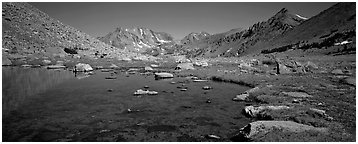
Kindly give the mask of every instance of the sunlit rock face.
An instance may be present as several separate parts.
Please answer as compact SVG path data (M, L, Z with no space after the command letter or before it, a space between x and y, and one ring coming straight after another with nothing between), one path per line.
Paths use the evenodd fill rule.
M123 49L130 51L137 52L144 52L148 49L153 48L158 48L162 45L164 45L170 43L174 43L173 38L170 34L163 32L154 32L154 31L147 28L140 27L126 28L118 27L112 32L102 37L97 38L107 44L108 44L118 48Z

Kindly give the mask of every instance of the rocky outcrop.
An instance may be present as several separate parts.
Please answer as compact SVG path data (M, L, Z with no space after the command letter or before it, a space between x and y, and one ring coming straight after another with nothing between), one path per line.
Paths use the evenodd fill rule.
M79 55L89 57L95 57L95 52L104 53L108 54L107 56L112 57L120 52L112 47L72 27L64 24L59 21L54 19L27 3L5 2L2 6L3 14L2 18L3 22L2 41L3 39L3 48L8 50L3 52L3 56L8 53L11 56L15 54L24 56L35 55L45 56L50 58L58 56L63 58L67 55L64 50L68 50L70 49L75 50Z
M119 28L114 29L116 30L102 37L97 38L105 43L118 48L123 49L127 51L138 52L142 53L147 51L147 49L153 50L155 48L159 48L160 46L161 45L169 43L174 43L173 38L170 34L162 32L154 32L154 31L147 28L140 27L126 28L119 27Z
M321 12L317 15L310 18L303 23L295 27L291 30L287 32L277 36L274 40L267 42L266 46L260 46L262 47L271 48L276 48L287 45L305 42L311 43L320 41L329 37L333 36L338 33L342 34L346 31L355 30L356 24L355 20L356 18L356 7L355 3L343 2L336 4L325 10ZM336 40L332 39L332 46ZM313 46L312 48L317 48L317 46Z
M319 68L317 65L310 61L308 61L304 63L300 63L300 62L289 59L276 59L276 68L277 74L283 74L300 73L313 73L320 69Z
M250 92L251 94L259 91L261 89L258 87L254 87L256 88L250 89L241 94L237 95L235 95L237 96L232 99L235 101L244 101L248 100L249 95L250 97Z
M183 38L180 42L180 43L185 45L186 44L190 44L197 41L201 40L208 36L210 36L210 34L206 32L201 32L197 33L193 32L189 34Z
M264 106L246 106L244 110L245 114L253 118L266 119L272 119L272 117L265 112L270 111L281 110L290 109L290 107L286 106L272 106L268 105L270 106L262 105Z
M263 140L271 133L276 133L277 135L282 134L289 133L294 135L297 134L309 132L311 133L328 134L328 129L326 128L319 128L290 121L257 121L251 123L240 129L239 133L231 139L234 141L258 141ZM297 140L299 141L303 141L302 138L301 140ZM276 142L280 140L279 138Z
M178 55L180 56L173 56L175 62L178 63L186 63L191 61L185 57L187 56L183 55Z

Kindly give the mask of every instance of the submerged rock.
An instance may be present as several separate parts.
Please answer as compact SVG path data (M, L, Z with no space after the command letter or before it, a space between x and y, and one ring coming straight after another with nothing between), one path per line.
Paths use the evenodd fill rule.
M209 86L205 86L201 89L208 90L213 89L213 88Z
M296 133L298 134L304 132L308 132L321 133L325 134L328 133L328 128L319 128L294 122L292 121L257 121L249 124L239 130L238 134L231 138L231 140L236 141L250 141L265 140L265 136L272 132L292 133Z
M127 70L127 72L140 71L140 69L136 68L131 68Z
M155 78L160 78L158 79L167 78L172 78L175 76L173 74L164 72L160 72L162 73L157 73L153 74L155 75Z
M113 71L113 69L101 69L101 72L109 72Z
M113 75L105 77L105 79L117 79L117 77L115 76L111 76Z
M76 72L80 72L93 71L93 69L89 64L79 63L77 64L76 65L74 71Z

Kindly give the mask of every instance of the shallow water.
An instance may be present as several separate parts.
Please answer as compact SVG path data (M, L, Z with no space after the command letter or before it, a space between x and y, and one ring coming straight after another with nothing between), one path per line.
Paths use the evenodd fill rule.
M245 104L230 100L236 95L249 88L234 84L214 82L194 82L190 79L177 77L171 79L155 80L153 74L147 75L135 74L129 75L123 72L114 75L117 79L105 79L114 72L95 71L93 75L75 75L68 71L51 71L44 69L3 68L3 141L9 141L227 141L237 130L251 121L240 113ZM145 89L146 84L150 89L160 93L156 95L133 96L134 92L139 89ZM204 138L209 134L214 134L222 138L218 140ZM212 90L203 90L202 86L212 86ZM188 91L181 91L179 87L187 87ZM176 84L170 84L173 80Z

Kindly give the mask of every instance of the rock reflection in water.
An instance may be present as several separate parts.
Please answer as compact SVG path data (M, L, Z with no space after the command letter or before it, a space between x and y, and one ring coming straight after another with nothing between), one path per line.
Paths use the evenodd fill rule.
M88 77L94 74L93 72L74 72L75 77L78 79L83 79Z
M74 74L71 72L63 70L50 70L38 68L26 68L28 69L13 67L9 68L4 66L2 69L2 100L3 116L6 116L10 112L16 110L27 98L35 95L39 93L44 92L49 89L54 87L59 84L69 79L74 77Z

